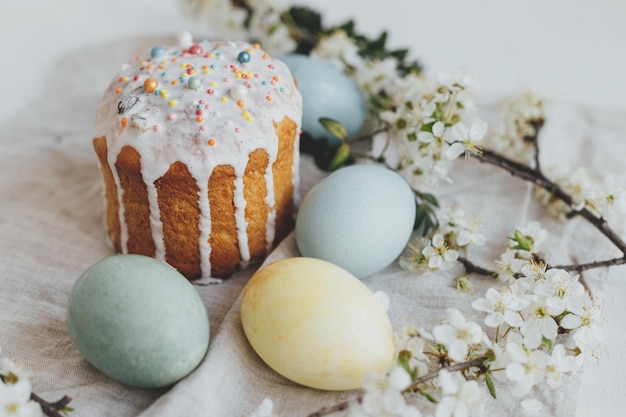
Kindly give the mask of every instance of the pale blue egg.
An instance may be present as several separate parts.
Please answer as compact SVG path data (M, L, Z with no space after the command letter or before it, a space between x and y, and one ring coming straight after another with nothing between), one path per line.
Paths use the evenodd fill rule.
M296 240L300 253L304 256L322 259L333 263L347 270L359 278L363 278L382 270L390 264L401 254L411 235L415 219L416 207L413 191L404 179L394 172L378 165L354 165L334 172L312 188L302 201L296 222Z
M209 324L206 310L195 288L177 271L165 263L148 257L137 255L117 255L98 262L83 273L74 285L69 298L67 310L67 322L71 337L79 350L93 366L110 377L127 385L145 388L167 387L183 378L196 368L206 353L209 342Z
M342 123L346 129L349 137L356 135L361 129L365 120L366 108L362 93L353 81L348 76L325 61L302 55L295 54L281 57L294 75L303 99L303 130L316 139L325 138L335 143L339 140L332 135L319 123L319 119L323 117L334 119Z

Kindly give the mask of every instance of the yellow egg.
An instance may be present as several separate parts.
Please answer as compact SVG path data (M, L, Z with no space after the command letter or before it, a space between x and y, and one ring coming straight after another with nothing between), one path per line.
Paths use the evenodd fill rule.
M369 371L384 372L390 367L395 351L392 326L385 310L372 293L361 281L345 270L328 262L317 259L300 257L285 259L271 264L257 271L250 280L243 291L241 307L241 318L244 331L252 347L265 363L281 375L293 381L309 387L328 390L346 390L360 388L363 376Z

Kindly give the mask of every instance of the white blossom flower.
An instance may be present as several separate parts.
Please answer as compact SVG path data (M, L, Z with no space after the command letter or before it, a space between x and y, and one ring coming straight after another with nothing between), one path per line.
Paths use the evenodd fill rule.
M453 373L448 372L445 368L439 372L439 379L443 395L436 409L435 417L477 417L483 414L485 402L485 394L476 381L472 380L468 381L457 372Z
M417 139L421 142L427 144L432 142L436 140L443 141L445 132L445 125L439 121L434 124L432 128L432 132L427 131L423 131L417 134Z
M504 253L500 255L499 259L495 261L495 271L499 279L505 282L509 283L513 281L515 277L529 261L525 258L520 258L519 255L520 251L508 249Z
M530 349L536 349L542 344L543 338L547 339L553 342L557 336L558 330L558 325L553 317L549 313L545 298L540 296L535 296L530 298L531 302L529 307L525 311L525 320L520 329L524 337L524 345Z
M355 417L375 416L404 417L421 417L421 413L413 406L407 404L405 397L402 393L412 382L411 377L403 367L396 366L386 375L382 376L374 372L366 374L363 381L363 387L365 391L360 404L356 402L351 403L349 409L349 415Z
M26 380L21 380L14 383L0 383L0 417L38 417L43 415L40 405L31 399L31 384Z
M434 234L429 245L423 249L422 254L428 261L428 267L434 270L438 269L445 270L449 269L454 266L455 262L458 258L459 255L457 251L448 248L442 235L440 234Z
M24 367L17 364L8 358L2 357L0 360L0 374L5 375L9 383L16 383L23 380L28 380L32 377L32 373Z
M297 45L295 41L291 36L288 28L281 18L281 14L287 10L281 1L271 0L255 1L253 13L250 18L249 25L250 36L254 39L258 40L265 50L275 55L279 55L289 53L294 51Z
M578 367L576 357L567 355L564 345L558 343L552 350L549 361L546 365L546 381L550 387L555 388L561 385L565 382L566 376L576 371Z
M537 94L531 91L527 91L521 94L510 96L500 104L501 124L494 129L487 139L489 146L498 152L506 155L516 161L529 164L534 155L533 149L533 142L527 139L536 137L538 128L542 125L545 118L544 114L543 101Z
M459 247L464 247L471 243L481 246L485 244L486 237L479 232L480 226L480 222L469 216L459 207L445 207L437 212L437 217L439 224L439 233L447 237L447 241Z
M425 375L428 371L429 358L424 352L426 345L426 339L432 339L432 336L427 334L412 326L408 325L402 328L400 332L395 333L396 356L397 355L404 351L411 353L411 357L408 361L408 365L413 369L417 369L417 375L420 376Z
M550 361L550 356L540 350L532 350L522 347L513 341L506 344L506 350L512 362L505 369L506 376L511 381L516 383L516 392L521 395L526 393L545 376L546 371L546 367Z
M390 57L382 60L373 60L367 61L363 64L356 67L354 75L354 79L358 86L365 91L369 93L376 94L385 89L397 76L396 69L399 62L394 58Z
M529 252L534 253L538 253L542 252L543 248L543 244L547 236L547 231L541 227L540 223L536 221L532 221L515 229L518 231L525 237L526 241L530 244L530 248ZM514 240L510 238L510 247L514 247L519 243Z
M561 326L567 329L575 329L573 333L573 340L580 351L584 353L589 349L587 348L604 340L604 333L602 328L599 323L598 316L600 312L600 305L586 293L583 297L584 306L582 315L579 317L571 314L564 317L561 322ZM567 323L571 315L574 321L579 318L580 322L572 323Z
M311 52L310 57L318 57L330 63L343 72L346 65L356 68L363 65L363 60L359 55L358 47L353 38L349 37L344 30L335 30L334 32L321 38Z
M206 22L208 27L225 39L245 39L246 35L244 25L247 13L244 9L237 7L229 0L181 0L183 7L183 12L189 16Z
M545 273L546 279L538 281L534 289L534 293L545 297L546 308L549 314L553 316L558 316L567 311L577 315L581 315L583 311L583 297L585 294L584 286L578 281L578 276L573 276L564 270L558 269L550 269Z
M519 327L523 324L523 320L519 312L528 305L528 301L519 297L510 291L505 290L499 291L489 287L484 298L475 299L472 303L472 307L477 310L489 313L484 320L485 324L490 327L497 327L504 323L512 327Z
M461 122L452 126L446 139L451 145L445 154L449 160L455 159L464 153L480 154L480 143L483 139L487 131L487 123L481 120L474 121L469 129Z
M262 401L258 407L253 413L248 416L250 417L277 417L277 415L273 413L274 404L271 399L266 397Z
M531 283L533 287L535 282L546 279L546 273L547 265L542 262L537 263L532 261L527 263L522 267L521 271L524 276L524 278L528 278Z
M534 414L538 413L543 409L543 405L541 402L536 399L530 398L528 398L521 401L520 404L521 407L528 412Z
M411 238L399 259L399 264L402 269L413 271L416 271L425 268L424 260L426 259L422 253L425 247L429 245L429 239L416 235Z
M476 344L481 342L483 335L483 331L479 325L466 319L460 311L454 308L449 308L447 311L447 317L449 324L444 324L436 326L433 330L433 334L437 342L446 346L449 358L455 361L463 361L467 355L470 345Z

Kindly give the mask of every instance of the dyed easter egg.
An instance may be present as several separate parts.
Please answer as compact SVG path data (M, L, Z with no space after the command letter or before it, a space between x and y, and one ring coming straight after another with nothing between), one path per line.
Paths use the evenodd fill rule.
M355 165L335 171L312 188L302 201L296 222L296 242L302 255L326 260L343 268L360 278L376 273L390 264L401 254L411 235L415 219L416 206L413 192L404 179L394 172L378 165Z
M254 274L244 289L241 301L241 320L245 334L252 347L264 362L278 373L295 382L310 387L327 390L346 390L360 388L363 376L370 371L384 373L391 365L395 351L392 327L385 310L369 289L359 280L348 272L330 263L318 259L297 257L281 260L262 268Z
M295 54L281 57L282 61L289 67L297 82L303 101L303 117L302 124L303 130L316 139L324 138L336 143L338 139L332 135L319 123L319 119L323 117L336 120L343 124L347 131L349 137L356 135L364 124L366 109L362 93L353 81L348 76L325 61Z
M131 386L146 388L165 387L178 381L195 369L206 353L209 341L209 324L206 310L195 288L177 271L165 263L152 258L138 255L118 255L100 261L84 272L75 283L69 298L67 310L67 322L71 337L78 349L93 366L113 379Z

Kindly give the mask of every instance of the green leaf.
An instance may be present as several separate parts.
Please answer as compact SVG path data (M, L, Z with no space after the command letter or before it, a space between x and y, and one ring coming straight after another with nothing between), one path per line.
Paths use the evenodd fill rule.
M328 171L333 171L339 168L349 159L350 155L350 146L344 142L338 148L330 162L328 166Z
M429 193L420 193L419 196L419 198L427 202L433 206L435 207L439 207L439 205L438 201L434 195Z
M322 18L320 13L307 7L297 6L289 9L288 13L292 16L291 17L297 26L310 32L314 34L321 32L322 28Z
M518 230L515 230L514 237L512 238L517 244L516 246L511 249L517 249L521 250L532 251L532 241L530 240Z
M553 344L552 340L548 339L544 337L542 337L543 341L548 349L549 350L551 350L553 345Z
M485 380L490 394L494 399L498 398L496 396L496 389L493 380L491 376L491 372L488 371L485 375Z
M421 126L420 131L428 132L432 133L432 129L435 123L436 122L430 122L432 123L425 124Z
M420 228L423 224L425 220L428 216L428 211L423 205L419 204L416 201L416 213L414 226L414 230L416 230Z
M323 117L319 119L320 124L330 133L334 136L344 141L347 139L347 132L344 126L339 122L333 119Z
M433 403L438 403L438 400L432 395L426 391L422 390L420 390L420 393L429 401Z
M354 33L354 29L355 23L352 19L339 26L338 29L342 30L346 33L348 37L353 37Z
M370 44L370 48L376 51L385 49L384 48L387 40L388 34L385 30L384 32L382 32L378 39L377 39Z

